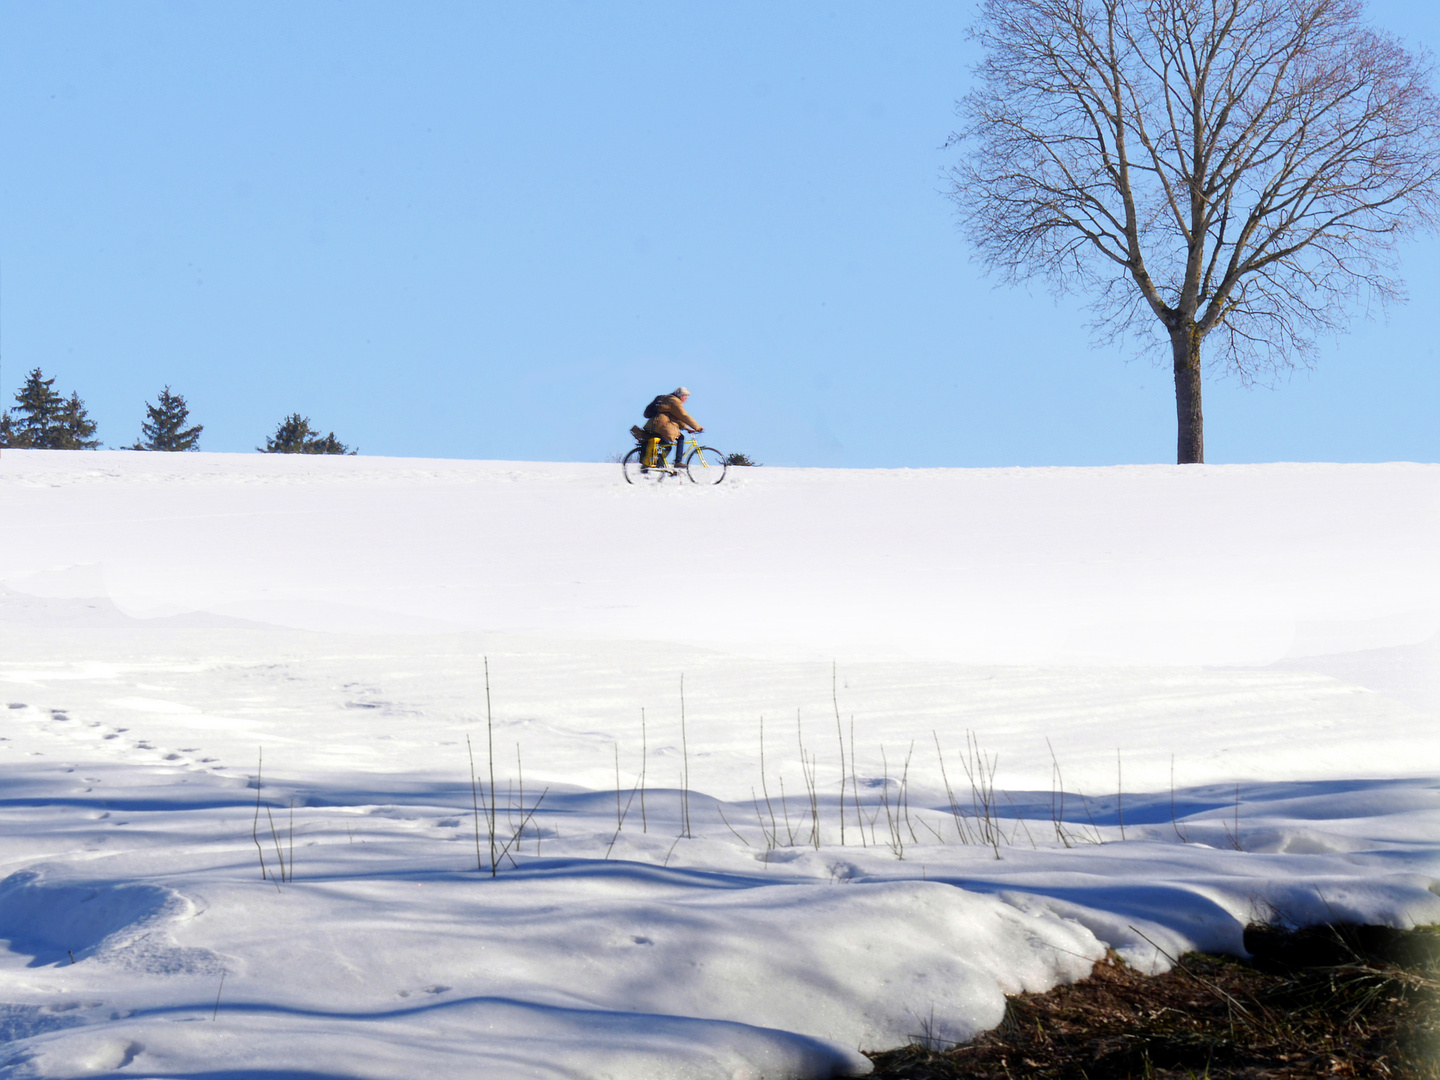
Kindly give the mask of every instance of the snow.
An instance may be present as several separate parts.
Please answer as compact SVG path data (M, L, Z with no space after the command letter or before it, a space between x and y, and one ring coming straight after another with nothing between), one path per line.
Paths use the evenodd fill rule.
M1000 1021L1006 995L1081 977L1108 948L1153 971L1189 947L1240 952L1247 921L1356 919L1402 926L1440 920L1440 466L1411 464L960 470L736 470L721 488L631 489L614 465L5 450L0 467L0 1075L13 1077L273 1075L320 1077L822 1077L866 1072L859 1049L963 1039ZM487 796L493 748L500 861L493 878L483 810L478 834L469 756ZM983 840L980 765L994 765L991 845ZM815 778L816 846L806 770Z

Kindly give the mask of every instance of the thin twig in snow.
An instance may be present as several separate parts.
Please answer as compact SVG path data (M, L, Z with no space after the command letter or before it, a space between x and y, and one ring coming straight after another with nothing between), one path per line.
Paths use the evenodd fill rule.
M548 794L548 785L538 798L536 804L524 817L521 822L519 831L513 835L500 851L500 857L507 857L511 846L523 832L524 827L531 820L543 801L544 797ZM513 857L509 856L513 866L518 866Z
M760 753L761 787L766 803L771 822L771 836L778 836L775 816L773 812L773 805L769 796L765 762L764 720L762 715L760 719ZM789 831L788 810L785 810L787 832ZM785 809L782 787L782 810ZM793 844L793 835L790 840ZM783 775L781 779L783 786Z
M1188 843L1188 837L1179 830L1176 812L1174 770L1175 758L1172 753L1170 773L1170 801L1172 813L1172 826L1178 838L1184 843Z
M487 735L490 783L490 800L487 820L491 862L492 877L498 873L498 867L496 851L496 789L494 773L493 730L493 715L491 701L490 681L488 669L488 655L483 658L484 665L487 721Z
M857 829L860 834L863 848L867 847L861 810L858 787L858 774L855 762L855 744L854 717L852 713L850 724L850 740L852 793L857 821Z
M840 846L845 847L845 831L846 827L844 806L846 777L845 776L845 752L844 737L838 705L837 678L837 671L836 664L832 660L832 701L837 728L837 736L839 744L840 756L839 820L840 828Z
M264 861L263 847L258 839L258 818L260 810L261 799L263 760L263 748L261 748L257 761L257 790L254 821L252 825L252 837L257 847L262 875L262 880L266 880L269 876Z
M691 838L691 825L689 807L689 793L688 744L686 732L685 702L684 689L684 673L680 675L680 714L682 738L683 771L682 794L682 818L683 824L682 831L685 838Z
M472 785L472 806L474 811L475 831L475 846L477 862L477 870L483 870L484 866L480 843L480 820L479 801L472 746L470 737L467 732L466 739L470 765L470 773Z
M1123 782L1121 760L1121 751L1117 747L1117 814L1122 842L1125 840L1125 829L1123 815Z
M717 812L726 826L745 846L749 847L748 841L729 823L724 813L722 806L717 799L716 804Z

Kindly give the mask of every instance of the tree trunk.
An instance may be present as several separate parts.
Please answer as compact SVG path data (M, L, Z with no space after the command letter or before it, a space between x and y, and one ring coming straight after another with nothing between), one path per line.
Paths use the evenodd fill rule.
M1201 400L1200 338L1192 324L1171 331L1178 428L1177 447L1177 464L1204 463L1203 420Z

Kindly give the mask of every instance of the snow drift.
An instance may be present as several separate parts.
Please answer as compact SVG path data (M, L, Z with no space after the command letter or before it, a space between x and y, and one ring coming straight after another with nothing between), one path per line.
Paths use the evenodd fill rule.
M230 455L6 451L0 465L0 994L0 1071L12 1076L195 1075L242 1069L319 1076L825 1076L865 1072L858 1048L959 1040L1000 1020L1005 994L1080 977L1108 947L1157 971L1187 947L1239 951L1246 922L1351 919L1403 925L1440 919L1440 742L1440 467L1423 465L876 471L740 469L718 489L633 490L613 466Z

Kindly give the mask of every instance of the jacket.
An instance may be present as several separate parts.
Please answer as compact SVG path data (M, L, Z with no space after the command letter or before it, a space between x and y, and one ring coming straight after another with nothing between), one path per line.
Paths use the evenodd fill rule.
M672 395L665 395L658 400L657 404L659 411L656 416L646 421L644 430L649 434L657 436L668 442L674 442L679 438L682 430L689 431L699 430L701 426L685 409L680 399Z

